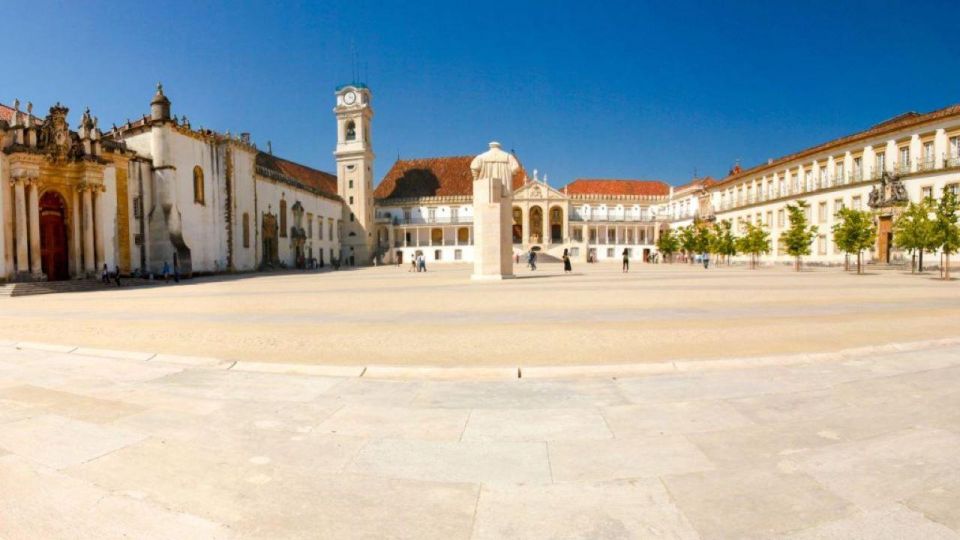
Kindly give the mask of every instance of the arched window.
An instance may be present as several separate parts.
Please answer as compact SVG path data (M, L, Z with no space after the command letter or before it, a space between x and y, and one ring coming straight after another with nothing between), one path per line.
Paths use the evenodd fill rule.
M249 213L244 213L242 217L242 228L243 248L250 248L249 242L250 240Z
M355 122L351 120L352 121L348 121L345 127L345 140L352 141L356 139L356 126Z
M285 200L281 199L279 206L279 212L280 226L279 237L287 237L287 204Z
M204 193L205 193L204 186L204 176L202 168L199 166L195 166L193 170L193 186L195 203L203 205L205 204Z
M466 244L470 241L469 229L466 227L459 228L457 234L459 244Z

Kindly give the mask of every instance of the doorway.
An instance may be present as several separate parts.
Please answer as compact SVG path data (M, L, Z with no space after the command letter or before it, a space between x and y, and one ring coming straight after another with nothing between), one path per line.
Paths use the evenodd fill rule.
M47 191L39 200L40 226L41 267L49 282L69 279L69 264L67 238L66 207L63 197L55 191Z
M878 256L883 263L889 263L893 241L892 224L892 216L884 216L879 218L878 232L877 236L878 240Z
M275 215L266 213L262 215L263 251L263 256L262 264L265 266L272 266L278 264L279 260L278 253L278 234L277 219Z

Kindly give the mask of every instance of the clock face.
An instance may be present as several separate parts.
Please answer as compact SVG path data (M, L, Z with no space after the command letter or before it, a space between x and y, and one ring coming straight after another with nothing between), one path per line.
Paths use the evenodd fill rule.
M344 95L344 103L348 105L352 105L356 100L356 94L353 92L349 92Z

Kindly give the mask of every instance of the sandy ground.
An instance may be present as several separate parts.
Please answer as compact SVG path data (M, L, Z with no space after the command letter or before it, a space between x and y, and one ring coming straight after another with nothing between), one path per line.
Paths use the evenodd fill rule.
M540 365L623 363L828 351L840 348L956 336L960 333L960 282L942 282L933 275L911 275L889 270L858 276L833 268L796 273L781 267L752 270L741 267L711 269L682 265L639 266L625 275L614 265L578 265L576 274L565 276L558 265L545 265L535 273L520 269L519 279L497 283L470 283L468 265L436 266L423 275L390 266L326 273L306 273L198 279L179 285L0 299L0 338L117 349L217 357L226 359L331 364Z

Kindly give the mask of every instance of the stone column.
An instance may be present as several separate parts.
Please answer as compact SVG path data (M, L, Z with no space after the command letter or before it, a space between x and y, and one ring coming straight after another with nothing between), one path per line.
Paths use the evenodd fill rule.
M0 189L4 189L3 198L3 211L4 243L3 247L5 266L5 271L7 275L12 275L14 272L13 260L14 262L14 226L13 182L4 174L0 179Z
M531 233L530 228L529 205L525 206L527 207L521 209L522 215L522 223L521 242L521 246L528 244L530 241L530 237Z
M79 276L83 274L81 239L81 214L79 190L75 189L72 194L71 214L70 223L70 240L69 242L72 267L71 269L74 276Z
M83 206L83 250L84 272L90 277L95 275L96 269L94 257L94 223L91 188L88 186L83 188L82 194Z
M29 222L30 268L31 273L39 277L42 273L40 239L39 210L38 182L34 180L29 183L28 210Z
M23 178L15 178L14 184L16 215L16 233L17 273L24 273L29 271L28 233L27 235L28 225L26 199L24 182Z
M105 217L101 208L103 203L103 199L101 186L94 186L94 193L93 197L94 203L93 209L94 223L93 231L95 247L95 268L98 274L103 267L105 260L103 229L103 221Z

